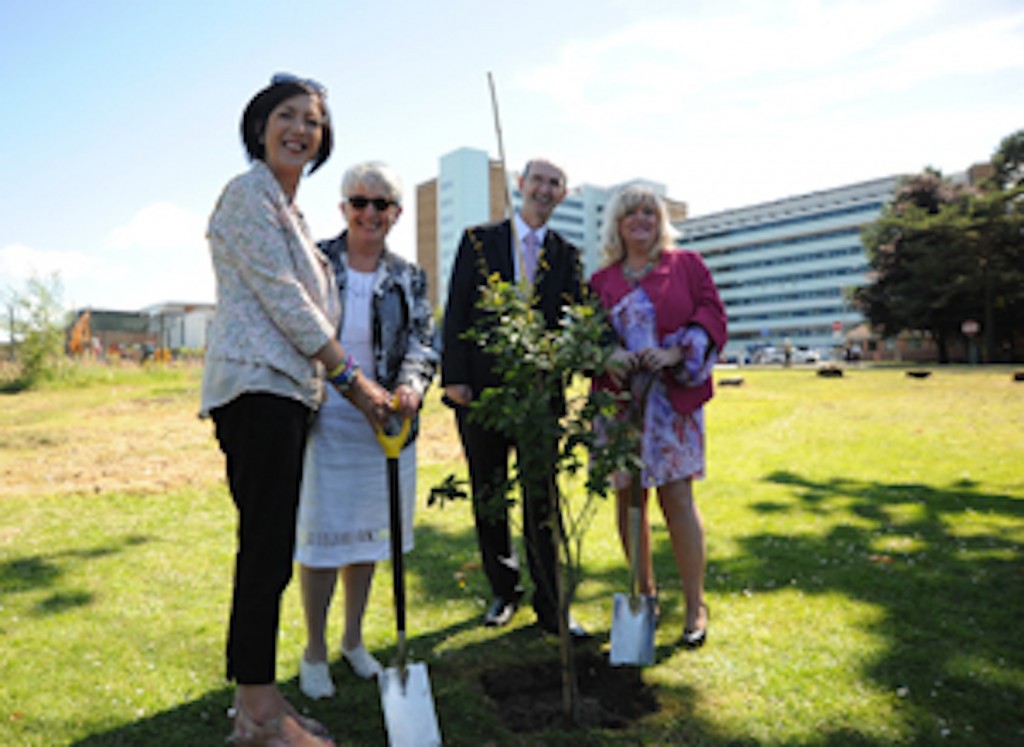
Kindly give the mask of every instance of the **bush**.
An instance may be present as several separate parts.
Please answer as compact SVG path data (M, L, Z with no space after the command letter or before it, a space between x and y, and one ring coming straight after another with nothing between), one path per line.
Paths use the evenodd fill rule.
M27 281L25 293L9 292L12 312L11 335L18 367L16 376L4 386L9 390L21 390L31 388L44 379L53 378L60 370L64 357L63 311L60 300L62 289L58 274L45 279L33 278Z

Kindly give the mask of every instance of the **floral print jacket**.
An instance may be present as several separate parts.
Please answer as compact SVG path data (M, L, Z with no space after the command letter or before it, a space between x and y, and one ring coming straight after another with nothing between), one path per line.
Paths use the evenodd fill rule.
M329 261L315 246L301 213L287 198L271 171L264 162L256 160L248 171L231 180L222 193L210 219L208 237L217 283L217 307L207 341L201 409L202 415L246 392L267 392L298 400L312 409L318 408L323 398L323 366L311 359L337 332L341 314Z
M403 383L412 388L423 398L433 379L440 357L435 345L434 319L427 295L427 279L423 269L385 248L376 270L371 311L375 379L390 392ZM345 307L347 280L347 230L335 238L319 242L318 247L331 260L336 277L341 309Z

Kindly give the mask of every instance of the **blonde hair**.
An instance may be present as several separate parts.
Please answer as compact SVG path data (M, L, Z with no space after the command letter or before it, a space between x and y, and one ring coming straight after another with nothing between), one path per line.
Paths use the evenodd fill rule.
M602 227L599 259L601 268L620 262L625 257L625 248L622 242L619 230L619 222L626 215L642 205L647 205L653 207L658 217L658 230L649 252L649 259L656 260L663 249L672 248L674 231L669 221L667 210L661 197L649 187L642 184L629 184L618 189L608 203L604 213L604 222Z

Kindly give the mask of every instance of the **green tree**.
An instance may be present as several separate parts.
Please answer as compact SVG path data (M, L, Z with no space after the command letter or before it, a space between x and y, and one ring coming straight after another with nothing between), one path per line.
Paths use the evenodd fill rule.
M485 314L479 325L465 334L494 356L496 370L501 374L503 386L485 390L478 401L471 403L470 419L507 435L518 444L557 444L555 458L543 448L516 449L515 461L507 484L494 491L494 500L512 503L517 487L521 496L523 484L547 485L559 563L556 594L559 605L564 714L573 722L579 719L578 690L570 638L566 626L570 602L579 580L582 542L596 510L596 499L606 494L612 470L634 467L636 435L627 425L610 427L599 445L592 424L598 413L611 419L618 402L613 394L592 391L571 397L573 378L605 370L611 350L605 343L608 328L606 317L598 304L585 303L565 306L559 327L548 330L543 316L524 289L491 275L478 303ZM466 496L453 475L449 475L442 484L432 489L430 503ZM582 474L586 474L584 497L574 502L560 486L561 478ZM552 405L565 392L570 394L563 416Z
M28 280L24 292L8 291L12 312L12 344L17 352L15 357L19 371L17 377L10 387L16 390L30 388L42 380L51 377L58 371L64 356L64 312L61 304L62 286L58 274L54 274L46 278L34 277Z
M1009 190L1019 187L1024 187L1024 130L1020 130L1004 138L993 157L992 162L994 168L993 185L996 189Z
M940 362L948 362L948 342L958 331L963 318L961 306L969 287L971 240L965 208L967 194L932 169L904 180L897 189L893 201L884 208L878 220L864 228L862 235L871 266L873 282L854 292L854 301L868 318L888 338L906 330L924 330L930 332L938 345Z
M981 320L986 361L1017 360L1024 356L1024 352L1016 348L1024 330L1024 184L1010 189L990 189L970 201L971 218L977 242L975 255L978 296L973 299L977 319Z
M855 291L854 302L886 338L907 330L927 330L937 343L940 363L949 362L949 343L961 335L962 323L970 318L981 322L985 361L1016 358L1015 343L1024 327L1024 145L1023 131L1004 139L993 159L995 172L982 189L952 183L935 170L927 170L903 181L877 221L862 230L862 239L868 253L873 283Z

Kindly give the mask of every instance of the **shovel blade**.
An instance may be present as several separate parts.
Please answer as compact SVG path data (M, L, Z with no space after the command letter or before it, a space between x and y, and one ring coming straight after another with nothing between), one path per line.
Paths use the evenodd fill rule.
M611 644L609 663L613 666L650 666L654 661L655 618L652 599L641 596L636 610L631 606L629 594L616 593L613 597L613 616L610 639Z
M439 747L442 743L425 663L413 663L406 666L404 682L401 670L396 667L388 667L379 676L381 702L390 747Z

